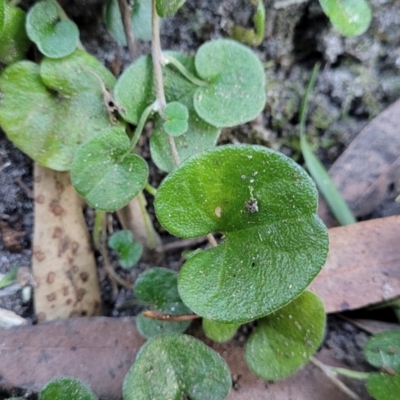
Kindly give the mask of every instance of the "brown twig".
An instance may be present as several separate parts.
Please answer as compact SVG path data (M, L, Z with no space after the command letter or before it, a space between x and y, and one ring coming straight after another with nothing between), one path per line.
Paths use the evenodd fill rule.
M169 252L167 251L172 251L191 246L200 244L207 240L207 238L205 237L199 237L201 238L187 239L179 240L169 243L167 243L160 247L160 251Z
M131 17L131 11L130 7L127 2L127 0L118 0L119 7L120 11L126 39L128 48L132 62L135 58L136 54L136 44L133 29Z
M161 312L148 310L142 313L145 317L153 319L166 321L167 320L171 322L176 322L187 321L196 319L201 318L201 317L195 314L194 314L172 315L160 313Z

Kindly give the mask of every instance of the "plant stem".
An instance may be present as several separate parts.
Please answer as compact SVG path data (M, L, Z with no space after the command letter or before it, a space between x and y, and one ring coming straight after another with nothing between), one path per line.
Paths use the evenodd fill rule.
M161 249L165 252L169 251L173 251L181 248L188 247L201 244L208 239L205 237L200 237L198 238L188 239L178 240L170 243L164 244Z
M341 381L337 378L337 374L332 367L328 366L324 364L314 357L311 357L310 361L323 372L332 383L336 385L339 389L348 395L351 399L356 400L360 400L362 399L347 386Z
M200 79L195 76L178 60L174 57L168 54L164 55L166 61L174 66L184 77L195 85L200 86L208 86L207 82L204 81Z
M69 18L63 9L60 5L57 0L49 0L57 7L60 19L65 21L68 20L69 20Z
M131 17L131 9L126 0L118 0L119 7L122 21L128 48L130 55L131 61L135 60L136 50L136 46Z
M164 65L164 61L161 49L159 21L160 19L157 13L156 6L156 0L152 0L152 54L153 70L155 82L157 102L157 108L162 115L166 106L166 102L163 82L162 69L162 65Z
M165 65L165 60L162 53L160 40L159 19L156 8L156 0L152 0L152 52L153 70L156 88L157 104L157 108L162 117L166 106L166 101L163 82L162 69L162 65ZM168 140L174 163L176 166L180 164L180 159L173 136L168 135ZM217 242L211 233L206 236L213 247L217 246Z
M207 238L212 247L217 247L218 245L218 244L215 238L212 233L208 233L210 234L207 234Z
M176 166L180 164L180 160L179 156L174 139L174 137L170 135L168 135L168 139L169 145L171 150L174 163Z
M156 108L159 112L162 117L166 106L166 101L164 89L162 71L162 67L165 63L161 49L160 36L159 21L160 19L157 13L156 6L156 0L152 0L152 52L153 70L155 82L157 102L157 106ZM180 161L174 138L168 134L168 140L172 155L175 165L179 165Z
M337 373L338 374L349 377L354 379L363 380L367 379L369 375L369 373L365 372L355 371L343 368L335 367L329 367L333 370L332 371Z
M155 108L155 104L154 103L150 105L143 111L138 124L134 132L134 134L131 140L130 152L129 153L133 151L142 133L145 124L148 118L151 113Z
M146 183L145 187L144 189L153 196L155 196L157 192L157 189L153 187L150 183Z
M96 249L99 249L101 245L101 238L102 233L105 229L105 220L106 212L102 210L97 209L96 211L95 209L95 214L93 230L92 235L93 242Z

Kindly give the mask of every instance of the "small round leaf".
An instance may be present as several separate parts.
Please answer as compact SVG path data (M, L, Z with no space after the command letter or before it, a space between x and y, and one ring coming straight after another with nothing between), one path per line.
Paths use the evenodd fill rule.
M146 162L136 154L130 154L130 141L122 128L111 128L89 140L78 148L71 170L71 180L77 192L84 197L90 206L107 211L113 211L117 210L125 205L142 191L148 179L148 167Z
M4 65L10 65L24 58L27 51L31 44L25 30L25 19L26 15L24 11L17 7L10 6L5 3L4 14L4 21L0 44L0 63Z
M28 36L37 46L40 51L46 56L52 58L59 58L64 57L72 53L76 48L79 41L79 31L76 25L73 21L60 19L59 11L57 7L52 1L45 0L35 3L31 8L27 14L26 29Z
M326 228L316 214L317 202L317 191L314 183L304 170L288 157L263 147L246 145L236 146L229 145L211 149L187 159L168 175L158 189L155 201L156 214L163 227L174 235L187 238L200 236L213 232L221 232L224 236L224 241L216 247L199 252L188 259L181 269L178 282L179 292L185 304L197 314L205 318L228 323L243 323L266 315L287 304L302 292L321 269L326 259L328 248L328 237Z
M212 125L219 127L229 127L245 123L254 119L263 109L266 101L265 92L265 82L263 66L255 54L248 48L232 40L221 39L205 43L198 51L195 58L196 71L200 78L209 84L204 87L198 87L194 96L194 106L200 117Z
M111 237L109 237L108 243L109 247L115 250L119 253L119 262L122 267L128 269L134 266L140 259L142 255L143 251L143 246L139 243L134 241L133 233L129 230L123 230L114 233Z
M135 295L142 301L154 304L160 310L164 308L168 303L181 302L181 299L177 287L177 272L165 268L155 267L146 271L139 275L135 282L134 291Z
M85 385L77 379L69 377L61 377L63 378L58 378L51 381L43 388L40 394L39 400L98 400L97 396Z
M226 363L217 353L195 338L181 334L163 334L150 339L140 350L135 363L129 371L124 381L123 388L124 400L173 399L180 399L189 398L193 400L203 400L207 399L222 400L228 395L231 385L231 379L230 372Z
M266 380L276 380L285 378L293 373L309 361L310 357L316 352L323 339L325 328L325 313L322 301L315 294L306 291L288 305L260 320L257 328L251 335L246 345L245 354L247 363L256 375Z
M202 324L203 330L207 337L216 342L221 343L228 341L233 338L237 331L240 325L238 324L225 324L206 319L202 319Z
M364 351L365 357L370 364L377 368L388 367L400 371L400 331L387 331L375 335L370 338L365 346Z
M344 36L355 36L360 35L368 29L372 18L372 13L371 8L367 1L368 0L319 0L323 10L330 20L333 26Z
M219 136L220 130L209 124L199 117L193 106L193 96L197 87L184 78L173 66L168 65L163 70L163 75L166 98L168 102L178 101L188 108L189 115L187 132L174 140L181 161L196 153L215 146ZM121 115L125 120L134 124L138 124L140 117L145 109L154 102L156 96L155 92L151 57L147 56L140 58L123 73L115 86L114 93L116 101L124 110ZM163 128L163 121L160 117L156 117L156 125L150 141L151 156L157 167L169 173L175 166L167 136ZM181 53L170 52L179 61L195 76L194 58Z
M374 397L375 400L398 400L400 391L400 372L396 371L395 375L390 375L386 373L373 373L369 374L366 383L366 387L370 395Z
M192 321L177 321L159 320L151 318L146 317L141 312L136 318L136 325L139 332L142 336L148 339L155 336L165 333L181 333L185 331L190 325ZM183 306L180 302L179 304Z
M186 0L156 0L156 6L157 14L161 17L166 18L171 16L176 13L179 8L184 4Z
M188 127L188 119L189 115L187 107L181 103L177 102L168 103L164 111L166 120L163 125L163 127L166 133L173 136L179 136L183 134L187 131Z

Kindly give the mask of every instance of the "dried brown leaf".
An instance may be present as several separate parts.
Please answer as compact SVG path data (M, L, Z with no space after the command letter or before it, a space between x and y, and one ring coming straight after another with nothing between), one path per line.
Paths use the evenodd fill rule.
M75 191L70 181L69 174L65 172L57 172L35 164L34 180L35 222L32 257L32 267L34 279L36 283L34 298L35 311L39 322L46 320L83 316L91 316L100 315L101 304L96 265L87 228L82 212L83 203Z

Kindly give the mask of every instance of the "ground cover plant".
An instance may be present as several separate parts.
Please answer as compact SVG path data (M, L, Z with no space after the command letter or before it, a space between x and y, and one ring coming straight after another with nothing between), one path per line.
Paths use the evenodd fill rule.
M171 271L155 268L144 273L135 284L134 290L138 299L151 306L154 312L141 314L137 320L138 328L149 340L140 352L125 381L123 392L126 399L149 398L225 398L231 385L230 375L222 358L193 337L176 333L185 331L192 317L202 317L205 334L216 341L227 341L244 322L259 321L246 346L246 358L251 369L259 376L267 380L281 379L291 374L308 361L323 340L325 317L322 302L312 293L305 290L324 264L328 248L327 231L316 214L317 192L313 182L303 169L286 156L261 146L233 145L213 148L222 129L248 122L260 114L265 102L263 65L248 48L232 40L222 39L203 44L194 56L161 50L159 39L159 18L173 15L183 2L153 0L151 14L152 54L138 59L116 80L104 66L82 48L77 38L76 27L54 2L38 2L30 10L26 19L26 35L45 57L38 63L19 59L24 57L18 52L0 76L0 89L2 93L0 123L10 139L22 150L43 166L59 171L70 171L73 186L89 205L99 210L110 212L118 210L146 189L154 195L157 219L167 231L179 237L190 238L207 235L214 247L186 254L186 261L178 276ZM169 173L157 190L148 185L148 165L134 152L147 121L155 124L150 143L152 159L159 169ZM141 250L129 235L110 238L110 246L121 253L121 265L128 268L135 264ZM63 382L73 391L82 390L81 398L95 398L78 383L69 379L51 383L42 391L41 398L71 398L71 391L64 395L58 385ZM149 18L149 13L138 1L131 18ZM158 386L149 375L159 376L159 370L168 372ZM217 232L223 235L219 245L212 235ZM19 43L22 49L28 43L25 36ZM115 36L120 37L121 25L115 28ZM67 42L61 43L55 39L58 34ZM44 16L43 9L52 10Z

